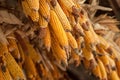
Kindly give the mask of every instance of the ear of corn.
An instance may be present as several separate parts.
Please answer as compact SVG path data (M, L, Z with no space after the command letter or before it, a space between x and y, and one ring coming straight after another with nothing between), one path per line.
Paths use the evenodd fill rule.
M0 71L0 80L4 80L1 68Z
M27 78L32 80L36 78L37 74L35 66L31 58L30 57L30 56L25 55L25 58L24 67L27 77Z
M66 64L67 64L67 56L65 50L62 49L57 41L56 37L53 33L52 36L52 43L51 47L53 52L55 52L52 54L55 54L57 59L57 56L60 61L60 63L63 62ZM59 53L58 54L58 52L59 52ZM60 55L59 56L59 54L60 54Z
M101 76L101 77L103 80L107 80L107 73L105 67L103 63L100 59L96 59L98 60L98 64L100 68Z
M70 24L67 18L67 17L60 6L58 2L56 2L56 6L52 7L53 11L54 10L58 17L65 31L71 31L72 29Z
M46 21L45 19L40 13L39 18L39 24L40 28L46 28L48 25L47 19Z
M69 62L70 63L74 63L76 65L74 66L79 66L81 63L81 59L83 58L78 55L73 51L71 51L71 57L72 57Z
M115 62L112 58L108 57L109 63L109 64L111 67L111 69L116 70L116 66Z
M29 5L29 2L26 1L22 1L22 6L23 6L24 13L26 14L26 16L30 16L32 20L35 21L35 22L39 20L39 13L38 13L38 10L31 9ZM32 2L30 2L30 5ZM37 0L38 2L39 0ZM36 0L35 0L36 1ZM34 2L34 1L33 1ZM36 3L36 2L35 3ZM35 5L35 4L34 4ZM36 9L37 9L37 8Z
M10 74L6 65L6 61L4 56L0 56L1 61L0 62L0 73L1 77L0 75L1 80L12 80L12 78Z
M65 1L61 0L58 0L58 2L64 5L68 11L72 12L72 7L75 6L74 2L71 0L63 0Z
M39 54L37 53L33 47L28 41L25 37L24 40L19 33L20 32L16 33L16 36L18 37L16 37L18 41L19 41L24 53L27 55L29 55L34 62L36 63L40 62L41 59Z
M26 40L25 41L26 45L28 49L28 54L35 63L40 62L41 59L39 54L38 54L30 43Z
M116 62L117 72L120 78L120 61L118 59L117 61L116 59L115 64Z
M120 78L118 76L116 71L112 71L109 76L110 79L113 80L120 80Z
M11 75L14 79L22 79L26 80L25 76L22 70L16 62L10 53L5 53L4 55L6 59L6 65Z
M81 50L84 46L85 48L85 46L84 42L83 37L79 37L75 40L77 41L79 51L82 53L82 50Z
M70 32L66 32L67 37L70 44L70 45L74 51L77 50L78 50L78 45L75 39L71 33Z
M36 22L39 20L39 13L36 11L31 11L30 16L33 21Z
M39 0L24 0L28 3L29 6L32 10L36 10L36 12L39 8Z
M47 0L39 0L39 11L42 16L43 16L46 21L49 21L50 17L50 8L47 2L45 1Z
M51 37L49 28L47 26L46 31L47 29L46 34L46 36L44 38L44 44L47 50L50 51L51 45Z
M91 51L86 48L81 49L83 50L83 56L86 58L84 59L90 60L94 58L94 57Z
M84 66L87 70L90 68L90 61L86 60L88 59L83 58L83 62Z
M29 16L31 12L31 10L27 2L26 1L22 1L22 4L23 10L26 16Z
M102 76L99 65L97 64L95 67L95 69L94 67L92 71L93 73L98 79L102 79Z
M20 60L20 53L15 39L9 38L8 37L8 41L9 43L8 48L12 55L15 59ZM14 38L15 38L13 34L12 36Z
M10 74L8 69L6 67L5 73L3 70L2 72L4 80L12 80L12 78Z
M18 45L17 43L20 54L20 61L21 59L20 63L18 63L21 68L22 68L22 66L25 60L25 55L21 46L19 42Z
M50 10L50 17L51 15L50 22L50 26L51 24L50 28L53 30L55 35L56 35L56 37L58 40L60 44L63 48L67 48L68 46L68 39L63 28L61 23L58 18L56 14L53 10ZM63 34L62 35L62 36L59 35Z

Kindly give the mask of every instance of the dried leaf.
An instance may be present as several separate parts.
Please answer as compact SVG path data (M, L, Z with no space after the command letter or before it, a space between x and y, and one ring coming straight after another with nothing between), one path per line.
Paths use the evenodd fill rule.
M5 35L4 34L1 28L0 29L0 42L5 43L3 44L8 44L8 42Z
M23 25L23 24L16 16L11 13L6 12L8 11L2 10L0 12L0 23L4 23L3 22L10 24L16 24Z

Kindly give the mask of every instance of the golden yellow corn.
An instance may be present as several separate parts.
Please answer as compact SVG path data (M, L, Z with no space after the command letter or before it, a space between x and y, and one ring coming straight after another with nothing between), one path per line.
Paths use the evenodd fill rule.
M38 11L39 9L39 0L25 0L28 4L31 10L34 10Z
M58 60L65 62L63 63L67 64L67 57L66 53L60 46L57 40L56 41L56 37L52 34L53 35L51 39L52 39L52 46L51 44L52 52L53 50L55 55L56 53L56 56L60 59Z
M50 26L51 24L50 29L52 29L54 33L52 34L55 34L57 39L62 47L65 48L69 47L68 46L68 40L64 29L63 28L63 27L56 14L53 10L50 10L50 17L51 15L50 22Z
M52 7L53 11L54 10L58 17L64 29L64 30L69 31L73 30L72 29L70 24L67 18L67 17L60 6L58 2L56 2L56 6Z
M16 34L16 38L20 44L22 48L24 53L30 56L33 61L33 62L37 63L41 61L41 59L40 54L37 53L33 47L29 42L27 39L28 38L22 38L20 33L18 32L20 31L16 32L15 36Z
M44 44L47 50L50 51L51 43L51 37L49 29L49 27L46 28L47 32L46 30L46 36L44 38Z
M24 70L25 69L26 74L27 78L33 80L35 77L36 79L37 74L36 70L35 65L30 57L31 56L25 55Z
M98 58L98 60L97 58L98 64L100 68L102 79L103 80L107 80L107 73L104 65L102 61Z
M1 68L0 69L0 80L4 80Z
M78 50L78 45L75 39L71 33L70 32L66 32L66 34L68 38L68 40L70 45L74 51Z
M46 0L39 0L39 11L42 16L43 16L46 21L49 21L50 17L50 8Z
M117 72L120 78L120 60L116 60L115 63L116 63L117 71Z
M97 64L92 70L92 72L97 78L101 80L102 78L102 76L99 65Z
M40 13L39 18L39 24L40 28L46 28L48 25L47 19L46 21L45 19Z
M120 79L116 71L112 71L109 75L110 80L120 80Z
M12 80L12 78L6 66L5 71L3 70L2 72L4 80Z
M10 73L14 80L21 79L22 79L26 80L25 76L22 70L14 59L10 53L5 53L4 55L6 59L6 65Z
M7 39L9 43L8 48L12 55L15 59L20 60L20 53L15 39L11 38L9 38ZM12 37L14 37L15 38L13 34Z
M20 54L20 62L18 63L21 68L22 68L22 66L25 60L25 55L20 44L21 43L16 44L18 45L18 47Z
M71 0L58 0L59 3L64 5L68 11L72 12L72 9L75 5L73 1Z
M39 19L39 15L38 10L33 10L35 9L32 10L29 5L27 1L22 1L23 10L26 15L26 16L30 16L33 21L37 22ZM32 1L33 1L34 0L32 0ZM35 0L35 1L36 1L37 0Z

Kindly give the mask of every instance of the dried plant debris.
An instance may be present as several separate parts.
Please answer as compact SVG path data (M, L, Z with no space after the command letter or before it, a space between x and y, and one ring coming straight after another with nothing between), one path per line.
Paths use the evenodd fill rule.
M23 25L23 24L14 14L10 13L7 12L9 11L4 10L0 10L0 23L1 23L5 22L3 23L14 24Z
M98 9L110 11L112 9L103 7L99 5L99 0L90 0L89 4L85 4L85 0L21 0L21 5L23 9L20 13L24 13L25 20L15 16L14 13L11 13L6 10L0 10L0 80L12 80L10 79L17 80L72 80L76 79L81 80L87 80L89 77L89 80L120 80L120 37L119 30L116 26L120 23L113 17L109 16L105 14L99 15L97 18L95 15Z

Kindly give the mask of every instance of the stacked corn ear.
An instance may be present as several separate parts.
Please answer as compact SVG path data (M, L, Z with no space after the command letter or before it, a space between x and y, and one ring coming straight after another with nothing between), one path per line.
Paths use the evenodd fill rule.
M109 42L102 36L97 34L94 29L94 24L89 17L87 11L80 5L75 1L80 1L78 0L21 0L23 9L23 11L27 17L31 17L30 18L33 22L38 23L38 25L30 26L29 25L29 29L24 27L24 29L18 29L15 31L6 36L2 31L2 28L0 33L3 37L5 37L0 39L0 80L57 80L62 79L67 80L70 78L65 78L63 73L67 68L69 64L74 64L76 67L80 65L84 65L84 67L88 70L96 77L100 80L120 80L120 52ZM85 2L81 2L82 5Z

